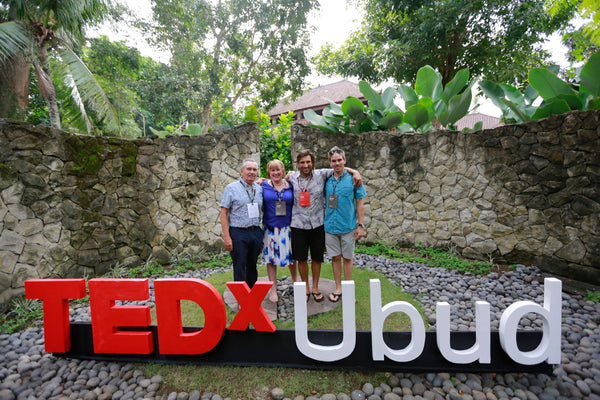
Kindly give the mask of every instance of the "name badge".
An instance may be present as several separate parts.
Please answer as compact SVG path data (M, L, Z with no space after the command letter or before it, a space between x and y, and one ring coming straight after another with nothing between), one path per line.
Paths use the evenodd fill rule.
M306 207L310 206L310 194L307 190L306 192L299 192L299 205L302 207Z
M286 214L286 205L285 201L276 201L276 205L275 210L276 216L285 216Z
M260 214L259 215L259 210L258 203L250 203L248 204L247 205L248 213L248 217L252 219L253 218L259 218Z
M338 207L338 195L334 194L330 194L328 197L328 208L335 209L339 208Z

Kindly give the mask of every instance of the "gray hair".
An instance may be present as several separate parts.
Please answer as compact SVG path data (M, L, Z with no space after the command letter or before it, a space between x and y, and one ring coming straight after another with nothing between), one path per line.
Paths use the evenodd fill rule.
M246 158L248 159L244 159L243 161L240 169L243 169L245 167L246 163L251 162L255 163L258 167L258 161L257 163L254 159L250 158Z

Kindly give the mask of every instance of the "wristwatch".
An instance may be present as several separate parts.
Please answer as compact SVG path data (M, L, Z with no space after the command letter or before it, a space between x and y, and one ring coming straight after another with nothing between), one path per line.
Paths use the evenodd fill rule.
M358 223L357 226L363 228L364 230L364 225L362 223Z

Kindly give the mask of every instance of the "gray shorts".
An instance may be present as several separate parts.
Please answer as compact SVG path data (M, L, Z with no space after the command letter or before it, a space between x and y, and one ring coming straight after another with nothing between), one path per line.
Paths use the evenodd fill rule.
M326 245L327 253L330 257L334 257L340 255L345 259L349 260L353 258L354 253L355 243L354 235L355 231L350 232L345 234L331 234L326 232Z

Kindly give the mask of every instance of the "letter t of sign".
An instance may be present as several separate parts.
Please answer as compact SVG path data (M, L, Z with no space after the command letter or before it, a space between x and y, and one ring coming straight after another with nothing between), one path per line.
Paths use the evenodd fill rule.
M69 299L83 298L86 294L85 279L33 279L25 281L25 289L26 297L32 299L43 299L44 327L45 351L50 352L64 353L70 350L70 331L69 308Z

